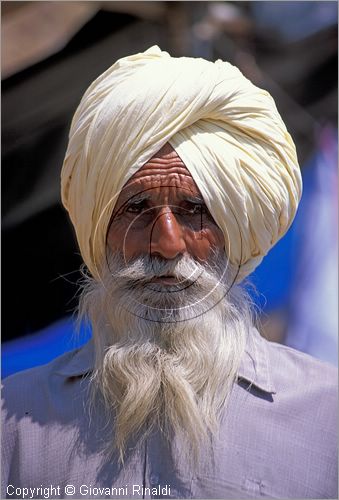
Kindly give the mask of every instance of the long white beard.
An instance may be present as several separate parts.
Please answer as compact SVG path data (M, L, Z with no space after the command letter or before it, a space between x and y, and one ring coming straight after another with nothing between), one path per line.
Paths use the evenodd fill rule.
M183 257L171 262L143 256L126 265L121 255L109 256L109 266L100 284L87 277L80 301L80 318L85 316L91 321L95 346L96 362L92 378L93 393L102 393L111 421L114 435L111 445L111 451L118 450L122 461L128 440L132 437L145 438L157 425L167 437L174 434L184 440L187 449L196 457L206 440L217 432L220 413L227 401L237 374L249 330L253 322L247 297L241 289L230 285L232 281L225 256L220 253L213 260L213 265L203 265L188 257ZM152 278L169 274L176 277L181 283L168 286L150 282Z

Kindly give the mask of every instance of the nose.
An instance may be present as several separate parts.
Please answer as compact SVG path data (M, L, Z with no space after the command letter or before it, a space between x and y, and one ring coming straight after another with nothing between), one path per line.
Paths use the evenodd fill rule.
M184 232L182 227L172 210L169 208L163 208L154 221L152 226L150 248L152 256L156 256L168 259L173 259L180 255L185 253L186 249L186 245L184 237Z

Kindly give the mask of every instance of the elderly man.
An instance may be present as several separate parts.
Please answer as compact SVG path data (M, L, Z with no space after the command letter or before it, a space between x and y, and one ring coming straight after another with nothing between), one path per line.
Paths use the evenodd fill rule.
M155 46L147 51L121 59L96 80L86 92L74 116L62 174L62 200L72 220L86 267L78 317L91 323L93 339L81 349L65 354L48 365L13 376L5 381L3 412L3 497L14 498L337 498L336 379L334 369L294 350L265 341L256 330L249 299L241 283L291 225L301 194L301 179L294 145L269 94L253 85L232 64L189 58L173 58Z

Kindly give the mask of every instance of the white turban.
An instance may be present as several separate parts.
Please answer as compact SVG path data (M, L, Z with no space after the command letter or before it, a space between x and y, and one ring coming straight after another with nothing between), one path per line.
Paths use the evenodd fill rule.
M294 144L268 92L255 86L233 65L219 60L214 63L198 58L172 57L155 46L146 51L120 59L92 83L85 93L73 118L68 145L61 176L63 202L73 223L82 256L92 275L98 279L106 254L106 236L111 215L120 192L126 182L140 168L167 142L171 144L187 167L198 187L212 216L223 232L225 239L225 250L231 263L239 270L237 282L253 271L270 249L285 233L293 220L301 194L301 178Z

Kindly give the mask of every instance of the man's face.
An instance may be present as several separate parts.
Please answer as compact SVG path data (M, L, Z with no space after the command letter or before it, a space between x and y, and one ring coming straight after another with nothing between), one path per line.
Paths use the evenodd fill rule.
M217 432L219 412L229 395L239 366L250 321L245 300L242 307L236 305L236 292L233 288L233 270L224 251L224 235L211 216L191 175L175 151L168 143L134 175L122 190L113 213L107 237L107 258L100 281L94 281L87 287L81 306L91 320L96 352L96 371L92 383L103 395L114 422L114 445L123 457L128 441L132 436L140 438L159 425L167 438L174 434L187 443L187 450L193 450L196 456L209 432Z
M170 260L177 258L186 254L198 261L203 262L208 260L212 249L221 250L224 246L224 239L223 234L212 218L192 177L185 165L171 146L167 144L153 157L127 182L120 195L113 213L107 237L108 246L113 254L119 252L123 254L125 263L142 255ZM156 278L164 284L171 284L171 279Z

